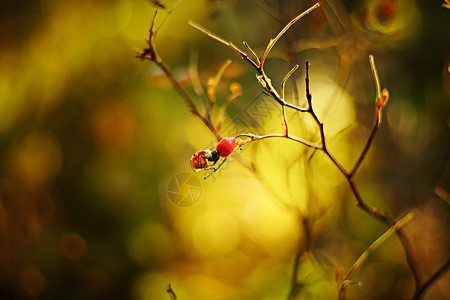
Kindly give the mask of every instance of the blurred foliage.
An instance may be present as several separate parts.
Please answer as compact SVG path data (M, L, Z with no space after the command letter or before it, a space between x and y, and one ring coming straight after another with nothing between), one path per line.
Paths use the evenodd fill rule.
M191 114L163 74L153 64L135 59L135 51L144 46L155 8L150 1L30 0L19 1L8 0L0 2L0 299L171 299L166 290L170 282L179 299L286 299L289 293L294 254L303 249L298 272L297 299L336 299L338 286L336 281L387 228L357 208L344 178L324 155L284 140L268 139L245 148L237 158L230 158L221 170L205 181L188 167L191 154L215 144L214 136ZM313 103L324 126L330 149L347 169L351 167L365 143L373 122L375 91L367 56L374 54L383 85L390 91L390 101L385 109L383 123L356 180L367 203L400 218L412 210L416 216L406 227L424 280L446 260L449 252L450 128L450 11L437 3L408 0L329 1L291 28L274 48L265 68L277 87L294 62L302 67L287 84L288 98L304 105L304 59L310 59ZM217 90L219 105L229 95L228 86L237 82L242 86L242 95L229 106L221 136L250 132L267 134L281 131L279 107L262 94L251 69L228 48L200 34L186 23L190 18L239 45L244 39L259 53L288 21L313 3L309 1L285 1L185 0L175 9L158 31L156 42L160 55L191 95L189 65L194 66L198 55L198 73L203 86L229 57L233 60ZM406 299L412 296L413 283L399 240L394 236L377 248L353 277L364 285L348 287L347 299ZM320 141L311 119L288 112L291 133L309 140ZM426 291L425 299L449 299L448 272ZM171 198L175 194L196 202L182 206ZM248 171L239 161L255 163L257 176ZM155 24L160 25L168 10L160 10ZM306 237L302 219L306 217L311 228ZM176 0L161 1L169 9Z

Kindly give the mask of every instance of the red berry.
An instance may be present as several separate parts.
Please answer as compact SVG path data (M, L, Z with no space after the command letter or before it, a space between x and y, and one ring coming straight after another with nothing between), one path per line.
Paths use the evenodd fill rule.
M236 139L234 138L223 138L218 144L216 148L217 151L221 157L227 157L232 153L235 148L235 143Z

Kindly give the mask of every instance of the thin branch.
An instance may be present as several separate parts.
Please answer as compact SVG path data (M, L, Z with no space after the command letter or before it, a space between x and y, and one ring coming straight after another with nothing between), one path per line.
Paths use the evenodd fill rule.
M374 126L364 147L359 157L354 166L349 174L349 177L352 178L355 174L364 160L374 138L378 128L378 126Z
M366 212L381 221L388 225L393 226L396 224L396 220L391 217L387 214L381 212L371 207L363 200L361 195L353 179L347 174L347 180L354 195L357 201L357 205ZM398 229L396 233L401 242L404 249L407 262L415 281L415 290L417 291L420 287L420 278L418 270L416 266L417 264L412 254L412 248L408 238L404 233L402 229Z
M270 40L262 57L260 64L259 65L262 69L266 58L270 51L276 43L284 34L291 26L304 16L308 14L321 5L317 3L311 7L290 21L279 33L275 38L271 39Z
M171 295L173 300L177 300L177 297L175 292L172 287L170 283L169 283L168 287L166 291L168 293Z
M281 18L274 8L266 1L264 1L254 0L255 3L265 12L270 16L276 20L280 22Z
M252 60L250 59L246 53L241 50L231 42L224 39L192 21L188 21L188 24L207 35L208 36L225 45L231 48L237 52L239 53L242 58L243 59L249 62L254 68L258 69L258 65Z
M282 99L285 99L285 84L286 82L293 73L294 73L296 69L297 71L298 65L295 65L288 73L284 78L281 84L281 89ZM288 136L288 126L286 116L285 105L283 105L282 108L282 114L283 134L286 136Z
M344 299L345 291L346 286L354 272L355 272L368 257L371 252L372 252L379 246L389 237L402 227L413 218L413 214L409 213L403 218L390 228L382 235L367 248L361 255L349 270L346 275L343 279L340 285L339 290L339 299Z
M160 25L156 31L155 32L155 36L156 34L160 29L168 17L183 0L179 0L168 12L161 23L160 24ZM158 1L155 1L160 4L162 4ZM163 8L165 8L164 6Z
M257 55L253 49L252 49L248 43L244 41L243 43L245 46L251 53L255 59L256 62L259 66L260 62L260 61Z
M287 74L282 81L281 86L281 88L282 98L285 99L285 89L284 91L285 84L286 82L293 73L297 70L299 66L297 65L295 65Z
M192 21L188 21L188 24L193 27L202 32L210 37L223 44L227 46L231 47L231 42L225 40L217 35L216 35L205 28L199 25Z
M308 108L307 111L313 118L317 125L318 125L322 144L322 149L331 159L331 155L328 152L326 145L323 123L321 123L313 108L312 101L312 96L310 92L310 86L309 69L309 65L310 65L308 60L307 59L305 63L306 65L306 75L305 79L306 87L306 96L308 104Z
M363 199L360 194L350 172L349 174L338 161L334 157L327 148L324 134L323 125L318 118L314 111L312 104L312 97L309 88L309 62L306 60L306 95L308 102L308 109L318 126L320 132L322 144L322 150L338 168L345 177L346 177L352 191L357 201L358 206L371 215L381 221L393 227L397 223L395 219L369 206ZM396 231L396 232L403 246L405 253L407 262L415 281L415 290L417 291L420 286L420 277L416 266L417 264L412 254L412 249L409 240L402 230L400 229ZM381 97L377 100L377 104L383 97L384 90L381 94ZM368 151L367 150L363 151L363 154ZM368 140L373 140L373 137Z
M377 111L374 123L374 125L366 143L360 155L351 171L349 175L350 178L354 176L357 171L364 160L366 155L370 148L378 128L380 124L380 120L378 111ZM376 89L376 110L380 110L377 106L379 101L382 97L381 86L379 78L378 73L373 55L369 55L369 59L370 65L374 80Z
M296 137L294 136L286 136L282 134L272 134L260 136L252 134L240 134L235 137L235 138L242 137L247 137L251 139L249 140L244 142L244 145L253 142L265 139L272 138L285 138L299 143L304 145L305 146L318 150L322 149L321 148L320 146L314 144Z
M221 129L224 121L225 120L226 110L230 104L242 94L241 86L239 84L235 83L234 83L235 84L234 88L231 88L232 85L230 85L230 90L232 93L227 99L226 103L219 108L219 109L216 126L216 132L220 132Z
M206 99L204 96L204 91L199 77L198 68L198 51L192 51L191 53L189 66L188 69L189 77L194 91L199 99L203 100L206 107Z
M288 299L295 299L295 297L299 288L298 276L298 272L300 265L300 260L303 254L310 251L311 243L311 230L310 225L309 218L305 216L300 216L299 221L300 219L305 238L304 247L302 244L302 240L299 238L298 247L294 257L294 261L292 269L291 282L291 287L289 292Z
M158 55L154 41L156 36L156 32L154 30L157 11L156 11L152 20L151 26L149 32L148 47L140 53L138 53L137 58L144 60L148 60L152 61L161 69L172 85L185 102L187 105L191 113L200 119L209 130L214 134L217 139L220 139L220 137L215 130L214 126L210 119L209 114L205 116L200 113L191 97L181 85L168 68L163 62L160 56Z
M288 103L281 97L273 86L269 77L265 73L263 69L263 65L262 61L258 64L254 61L248 57L248 55L237 47L231 42L226 40L195 23L189 20L189 24L198 30L202 32L208 36L229 47L238 52L242 59L250 63L253 68L258 72L257 78L259 83L263 89L275 99L280 105L285 106L300 112L306 112L309 110ZM256 56L255 52L247 45L253 56ZM298 16L304 15L304 13L300 15ZM312 7L316 8L315 6ZM258 61L258 59L255 60Z
M376 89L376 98L378 99L381 95L381 86L379 78L377 69L375 64L374 57L373 55L369 55L369 60L372 73L374 78Z
M215 77L208 80L207 84L207 88L209 103L207 107L206 106L207 116L208 116L212 115L211 114L212 109L216 99L216 92L220 81L225 71L231 63L231 59L228 59L221 67L216 74Z
M157 62L157 64L161 69L179 94L187 104L191 113L200 119L207 127L210 131L214 133L215 129L212 123L204 116L199 112L188 93L186 91L181 85L175 78L170 71L165 65L163 62Z
M441 276L443 275L449 270L450 266L450 257L434 274L430 276L430 277L427 281L423 283L419 290L417 290L417 291L412 299L412 300L416 300L420 299L423 294L431 284L435 281Z

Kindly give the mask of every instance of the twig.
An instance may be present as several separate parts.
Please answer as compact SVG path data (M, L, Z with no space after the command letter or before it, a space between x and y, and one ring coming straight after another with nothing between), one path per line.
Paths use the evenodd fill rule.
M198 51L192 51L190 56L190 60L188 70L189 76L191 83L193 89L195 93L200 100L204 100L203 101L206 108L207 102L207 101L205 97L204 96L204 91L202 86L200 80L198 72Z
M168 17L175 9L183 0L179 0L168 12L161 23L160 24L160 25L156 31L155 32L155 36L156 34L160 29ZM160 4L162 4L159 1L157 2ZM163 8L165 8L164 6Z
M272 134L260 136L252 134L240 134L236 136L236 138L241 137L247 137L251 140L244 142L244 145L248 143L265 139L272 138L285 138L299 143L311 148L318 150L322 148L319 146L294 136L286 136L282 134Z
M373 128L365 145L359 157L351 171L349 175L350 178L354 176L364 159L368 151L369 150L374 137L380 124L379 118L375 118L375 120ZM381 86L379 78L378 73L373 55L369 55L369 60L375 84L376 90L376 99L380 99L381 95Z
M281 86L281 90L282 98L285 99L285 84L286 82L293 73L294 73L296 69L297 71L298 65L295 65L288 73L284 78L282 81ZM288 136L288 126L286 116L285 106L283 105L282 107L283 133L286 136Z
M172 296L173 300L177 300L177 298L176 294L172 288L171 284L169 283L168 287L166 291L168 293Z
M311 243L311 230L308 216L300 216L299 220L301 221L301 226L304 232L305 239L304 248L302 245L301 240L299 240L296 253L295 253L293 265L292 270L290 290L288 296L288 300L295 299L295 297L299 288L298 275L298 270L300 266L300 260L303 254L310 251Z
M350 279L353 274L361 265L367 258L371 252L385 241L389 237L396 231L402 227L413 218L413 214L409 213L403 218L390 228L382 235L367 248L361 255L349 270L346 275L343 279L340 285L339 290L339 299L344 299L345 295L345 289Z
M231 63L231 59L228 59L220 68L216 74L214 78L210 78L207 83L207 90L209 103L206 107L207 116L210 116L214 104L216 100L216 92L220 81L225 71Z
M369 60L372 73L374 78L376 89L376 99L378 99L381 95L381 86L377 69L375 63L374 57L373 55L369 55Z
M429 279L421 285L421 286L416 292L412 299L412 300L416 300L420 299L423 294L430 285L446 272L449 270L450 266L450 258L432 275L431 275Z
M322 149L331 159L331 156L327 149L326 144L323 123L321 123L313 108L312 101L312 96L310 92L310 88L309 69L309 65L310 65L308 60L307 59L305 63L306 67L306 76L305 80L306 86L306 96L308 104L308 107L307 112L311 115L318 126L319 128L320 136L322 145Z
M355 174L364 160L367 153L370 148L372 142L374 138L377 131L378 127L376 124L372 129L372 130L364 147L359 157L354 166L349 174L349 177L352 178Z
M191 97L181 85L168 68L163 62L161 58L158 54L155 44L156 31L154 30L157 11L156 11L152 20L151 26L149 32L149 38L147 41L148 47L140 53L138 53L137 58L144 60L149 60L153 62L161 69L172 85L185 102L189 108L190 112L201 120L204 124L215 136L217 140L220 140L220 136L216 131L210 117L210 114L202 115L194 103Z
M290 21L279 33L274 39L270 39L262 58L260 64L260 68L263 68L263 66L268 54L275 44L288 29L296 22L304 16L308 14L321 5L317 3L311 7Z
M254 51L249 47L247 43L243 43L251 52L255 58L256 62L249 58L247 54L234 45L232 42L228 41L197 24L189 20L189 24L195 28L200 31L219 42L231 48L235 51L238 52L242 59L248 62L258 73L257 78L259 83L263 89L277 101L280 105L285 106L300 112L307 112L308 110L286 102L279 94L273 86L269 77L265 73L263 68L265 59L268 53L272 48L281 36L298 20L305 15L309 13L313 10L319 7L319 3L317 3L311 7L301 14L289 22L280 32L274 39L271 39L261 60L259 60Z

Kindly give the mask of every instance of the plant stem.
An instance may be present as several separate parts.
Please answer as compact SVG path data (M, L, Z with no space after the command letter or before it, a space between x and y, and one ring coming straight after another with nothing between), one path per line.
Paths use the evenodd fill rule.
M168 287L166 291L168 293L172 296L173 300L177 300L177 298L176 294L172 288L171 284L169 283Z
M370 253L382 243L396 231L402 227L413 218L413 214L411 212L407 215L390 228L382 235L369 246L361 255L346 274L341 283L339 289L339 299L344 299L345 295L345 289L352 275L368 257Z
M349 177L352 178L355 174L364 160L367 153L370 148L372 142L374 138L377 131L378 127L379 126L375 125L372 130L366 143L363 150L360 155L354 166L349 174Z
M164 73L171 83L175 89L187 104L191 113L200 119L209 130L216 136L217 140L220 140L220 135L216 131L214 126L210 119L210 118L204 116L199 112L188 93L186 91L176 79L168 69L163 62L157 62L157 64Z
M412 299L412 300L416 300L420 299L423 294L428 287L448 270L450 266L450 258L432 275L431 275L429 279L421 285L421 286L416 292Z

